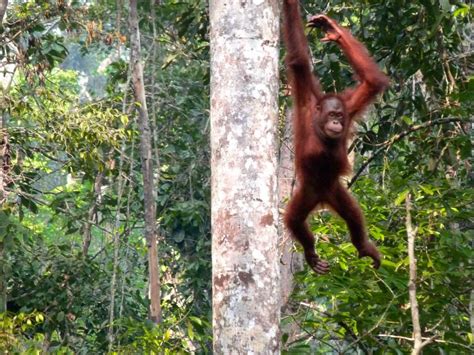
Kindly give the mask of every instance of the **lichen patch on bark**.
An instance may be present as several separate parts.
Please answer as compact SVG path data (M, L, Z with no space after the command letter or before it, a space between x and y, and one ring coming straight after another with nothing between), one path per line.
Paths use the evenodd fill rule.
M211 134L212 200L213 308L214 352L218 354L247 353L264 354L278 353L279 343L279 297L278 232L277 156L279 23L278 0L247 0L244 5L241 0L210 0L211 31Z

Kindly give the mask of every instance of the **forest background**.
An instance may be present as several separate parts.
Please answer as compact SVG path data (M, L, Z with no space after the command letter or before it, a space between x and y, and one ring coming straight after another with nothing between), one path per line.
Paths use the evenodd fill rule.
M0 113L1 117L0 244L0 351L23 353L88 353L185 352L208 353L212 342L211 309L210 149L209 94L209 17L207 3L199 0L138 1L141 48L153 165L162 310L159 324L150 314L149 244L144 236L147 206L143 165L143 132L133 79L134 65L130 58L132 34L127 1L1 1L0 6ZM282 352L290 353L346 353L405 353L413 347L413 328L408 289L407 214L416 230L417 295L423 336L430 353L472 354L474 340L473 243L472 133L474 97L474 36L471 5L466 1L431 0L419 1L308 1L302 2L304 16L325 12L346 26L364 43L391 80L391 86L359 126L351 149L357 153L350 188L362 205L371 234L385 256L382 268L375 272L366 260L358 260L346 236L346 225L328 213L317 214L310 222L315 234L330 237L332 243L319 243L319 252L332 263L332 273L319 278L307 270L294 271L294 291L282 307ZM352 82L350 67L336 46L321 45L315 31L308 33L313 52L315 69L326 90L340 90ZM284 85L280 85L281 145L289 99ZM282 84L286 83L282 48L280 66Z

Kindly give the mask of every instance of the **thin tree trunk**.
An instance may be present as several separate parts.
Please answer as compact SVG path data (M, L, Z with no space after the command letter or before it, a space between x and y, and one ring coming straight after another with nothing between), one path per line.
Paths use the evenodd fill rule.
M117 282L117 278L119 259L120 237L120 226L123 195L125 183L123 176L124 149L125 151L124 145L122 145L119 164L118 175L116 212L114 224L112 228L113 248L113 265L110 289L110 300L108 332L108 348L109 352L112 352L115 339L114 329L116 294Z
M42 354L48 354L49 352L50 347L51 343L51 333L48 331L45 332L43 343L41 344ZM44 325L47 325L47 321L46 320Z
M140 36L138 24L137 5L137 0L130 0L130 11L131 53L130 61L132 69L132 82L139 115L140 145L140 151L144 190L145 228L145 235L148 245L148 260L150 303L149 317L153 322L157 323L161 322L160 290L159 265L157 246L156 223L156 208L153 171L152 149L150 127L146 101L143 74L143 67L141 61L141 55Z
M4 248L4 243L3 239L1 239L0 242L0 313L6 312L7 308L7 303L6 282L6 277L5 268L6 264ZM2 235L0 238L4 238L3 237Z
M280 318L280 284L278 243L277 136L278 108L279 0L260 1L210 0L211 44L211 102L212 236L213 290L213 345L215 354L278 354L280 342L279 322Z
M408 287L410 307L413 327L413 337L414 343L412 353L412 355L416 355L420 354L423 348L433 341L432 337L423 342L419 317L419 308L416 295L417 263L415 252L415 239L417 231L417 228L413 228L411 217L411 195L407 193L406 200L406 227L408 242L409 272L409 280Z
M112 352L115 339L114 329L115 311L116 290L117 284L117 278L119 258L120 238L120 234L119 230L120 224L120 208L121 203L119 200L118 204L119 204L117 211L115 225L113 231L113 267L111 283L110 288L110 302L108 332L109 352ZM120 192L120 200L121 198L122 192ZM119 189L124 189L120 186ZM122 185L122 181L119 185Z
M97 213L97 209L99 205L101 196L101 191L104 174L103 172L99 172L96 176L94 184L94 196L92 204L89 209L86 223L84 227L83 236L83 256L87 256L88 252L92 238L92 225L98 222Z
M151 15L152 30L153 36L153 40L152 53L153 63L158 63L157 40L156 13L154 9L154 5L160 5L159 1L155 0L150 0L150 8L152 8ZM151 128L154 146L154 157L155 171L157 172L158 176L156 180L159 181L160 179L159 175L160 171L160 160L158 140L158 130L156 126L155 120L151 120ZM156 80L159 66L155 64L151 78L151 100L152 104L151 111L153 117L157 117L157 113L156 108L158 104L158 100L156 96L156 87L157 89Z
M6 130L6 111L1 113L0 130L0 165L1 163L0 172L0 210L2 209L3 205L7 198L7 193L6 188L10 170L10 154L8 140L8 133ZM6 239L7 235L0 235L0 313L7 311L7 286L6 263ZM2 24L8 5L8 0L0 0L0 28L4 27ZM7 92L12 80L11 78L6 88L0 87L1 91Z
M125 264L122 272L121 295L121 300L119 310L119 317L121 318L123 314L124 307L125 289L126 283L125 279L129 270L129 259L128 257L130 249L130 239L128 237L133 227L130 222L132 220L131 215L131 210L133 187L134 183L130 182L126 199L127 203L126 208L125 220L126 222L124 226L124 235L126 236L125 253L123 257ZM129 157L130 161L134 162L135 156L135 142L132 141L130 149L131 152ZM134 176L134 164L129 164L128 176Z
M470 297L469 309L470 317L470 322L471 332L474 338L474 290L471 290Z
M5 128L6 123L5 117L5 113L3 113L0 125L0 211L4 214L3 218L3 223L6 223L5 219L8 218L2 210L5 203L8 197L7 185L10 180L10 153L9 136ZM7 311L7 282L6 259L6 245L7 247L6 239L8 235L5 229L4 235L0 235L0 313Z
M5 14L7 9L8 4L8 0L0 0L0 27L1 27L3 20Z

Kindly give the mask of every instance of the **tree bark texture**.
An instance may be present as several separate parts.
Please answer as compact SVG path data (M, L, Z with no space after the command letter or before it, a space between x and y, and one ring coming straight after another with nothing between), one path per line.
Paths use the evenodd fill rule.
M278 0L210 0L211 42L211 98L212 204L213 322L214 354L279 354L280 286L278 240L277 141L278 97L279 11Z
M415 242L416 230L413 229L411 217L411 197L409 193L406 198L406 230L408 241L409 272L409 278L408 287L410 307L413 327L413 334L414 342L412 355L419 355L423 346L422 341L421 329L419 317L419 310L416 295L416 280L417 276L416 269Z
M8 4L8 0L0 0L0 27L3 21L4 17L4 16L6 12Z
M93 224L98 223L97 209L99 205L101 197L102 181L103 181L104 173L102 172L98 172L95 179L94 186L94 191L93 200L88 212L87 220L84 226L83 237L83 256L87 256L92 239L92 230Z
M0 313L6 312L7 310L7 304L6 273L6 264L4 246L3 236L1 236L0 239Z
M156 210L155 193L153 173L153 166L151 136L149 120L146 101L143 74L143 67L141 61L141 55L140 36L138 24L137 5L137 0L130 0L130 12L131 54L130 62L132 67L132 83L139 116L140 144L140 150L144 190L145 228L145 235L148 245L148 259L150 302L150 318L153 322L157 323L161 322L160 290L159 265L157 246L156 219Z
M11 182L10 172L11 168L11 157L8 132L5 127L5 113L3 113L0 123L0 212L3 208L3 206L7 200L8 196L7 186L9 182ZM0 236L0 313L7 311L7 277L6 256L7 240L8 236L6 226ZM6 214L2 211L3 223L6 223Z

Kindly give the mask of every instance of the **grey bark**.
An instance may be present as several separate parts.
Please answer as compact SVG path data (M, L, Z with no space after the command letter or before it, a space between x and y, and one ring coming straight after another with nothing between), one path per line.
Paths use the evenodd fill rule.
M5 128L5 114L3 114L0 124L0 209L2 208L8 197L7 186L10 180L10 153L9 136ZM0 235L0 313L7 311L7 280L6 255L7 239L8 235L5 229L4 235Z
M5 112L2 112L0 126L0 164L1 162L0 171L0 207L3 205L7 198L7 194L6 187L9 175L10 159L10 154L8 140L8 133L6 130L6 125ZM6 235L0 237L0 313L7 311L7 289L6 260ZM8 4L8 0L0 0L0 28L1 28ZM2 85L0 81L0 90L2 89ZM8 90L1 90L5 92ZM9 86L11 82L7 85Z
M417 300L416 292L417 262L415 252L415 239L417 232L417 228L413 228L411 216L411 196L409 193L406 198L406 228L408 243L409 271L409 277L408 288L413 330L413 337L414 343L412 353L412 355L416 355L421 354L423 348L432 342L434 338L428 338L427 340L423 341L419 316L419 308Z
M0 242L0 313L6 312L7 308L6 278L5 265L6 267L5 252L5 247L3 239Z
M279 354L280 285L278 241L277 141L278 101L279 8L277 1L210 0L211 42L211 111L212 227L213 301L213 345L215 354Z
M0 25L1 27L7 8L8 4L8 0L0 0Z
M149 318L156 323L161 323L160 288L159 269L158 267L159 263L157 245L155 189L154 184L152 150L150 126L146 101L143 74L143 67L141 61L141 55L140 36L138 24L137 5L137 0L130 0L130 10L131 56L130 60L132 72L132 83L139 116L140 144L140 151L144 190L145 228L145 235L148 245L148 260L150 303Z
M113 265L110 289L110 296L109 317L108 332L107 336L109 344L109 352L112 352L115 339L114 329L115 311L116 295L117 279L119 259L120 237L120 225L124 186L123 169L123 163L124 157L123 148L120 157L118 176L117 193L117 207L114 225L112 229L113 243Z
M470 297L469 309L470 317L470 322L471 332L474 337L474 290L471 290Z
M83 237L83 255L86 256L88 252L92 238L92 225L98 222L97 213L97 209L99 205L101 197L101 191L104 174L103 172L99 172L96 176L94 184L94 196L92 204L89 209L88 214L87 220L84 226Z

